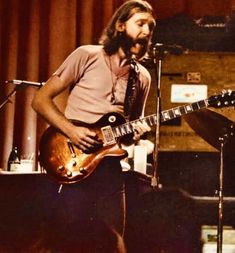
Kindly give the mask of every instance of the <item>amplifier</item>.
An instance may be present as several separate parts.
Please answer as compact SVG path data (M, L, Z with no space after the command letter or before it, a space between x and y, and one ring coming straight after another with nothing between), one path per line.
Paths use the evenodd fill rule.
M202 248L202 253L216 253L217 251L217 226L213 226L203 225L201 229L201 237L203 245ZM223 253L235 253L235 230L230 226L224 226L223 229L223 242L222 249Z

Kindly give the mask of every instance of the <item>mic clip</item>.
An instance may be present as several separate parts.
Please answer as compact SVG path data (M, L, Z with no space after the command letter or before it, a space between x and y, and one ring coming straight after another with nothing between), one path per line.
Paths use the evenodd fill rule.
M153 53L154 51L157 55L157 51L159 54L165 54L163 53L167 54L167 53L176 55L180 55L184 53L186 51L182 46L174 44L173 45L169 45L160 43L157 43L152 46L153 49Z
M25 86L30 86L39 87L39 88L45 84L46 83L40 82L36 82L21 80L17 80L13 79L15 80L8 80L4 82L7 83L13 83L11 84L22 86L20 85Z

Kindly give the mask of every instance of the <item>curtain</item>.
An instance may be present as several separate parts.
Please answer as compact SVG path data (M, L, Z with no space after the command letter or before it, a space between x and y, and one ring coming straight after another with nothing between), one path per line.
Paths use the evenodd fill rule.
M37 149L40 138L47 125L45 121L37 116L31 107L31 102L35 92L39 88L30 86L14 85L11 83L5 83L5 80L11 80L15 79L42 82L46 81L49 77L69 54L78 46L82 44L97 43L99 36L102 31L104 25L113 13L113 9L120 5L121 1L113 1L106 0L102 1L86 0L82 1L76 0L49 0L45 1L37 0L0 0L0 51L1 55L0 60L0 101L1 105L0 114L0 168L6 169L8 157L13 146L17 146L23 158L33 157L37 158L38 151ZM62 112L66 102L67 92L65 92L55 99L58 106Z
M102 30L107 23L116 8L122 4L125 0L49 0L45 1L37 0L0 0L0 111L0 168L6 169L8 157L13 146L17 146L24 157L35 157L35 168L37 167L38 145L41 136L47 125L45 121L37 116L31 107L31 102L37 87L18 85L14 85L5 81L14 79L41 82L45 82L67 56L71 52L79 45L93 43L97 43ZM234 0L226 0L222 1L212 0L205 0L203 3L204 7L198 4L197 0L189 1L191 0L151 0L150 2L158 14L156 18L162 18L179 13L188 13L193 16L204 15L209 10L209 14L214 13L220 13L225 14L229 12ZM54 100L62 112L66 102L68 91L66 91ZM208 6L211 8L204 8Z

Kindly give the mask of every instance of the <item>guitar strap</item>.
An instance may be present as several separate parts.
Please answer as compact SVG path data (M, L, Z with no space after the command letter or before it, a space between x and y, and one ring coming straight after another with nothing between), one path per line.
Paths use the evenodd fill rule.
M130 65L130 70L128 79L127 86L124 103L124 110L125 118L130 120L130 116L131 116L134 104L137 97L138 86L139 82L139 69L136 62L133 60L131 60Z

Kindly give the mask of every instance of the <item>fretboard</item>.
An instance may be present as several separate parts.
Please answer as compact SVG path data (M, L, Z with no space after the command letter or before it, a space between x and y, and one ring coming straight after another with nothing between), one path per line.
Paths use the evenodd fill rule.
M160 116L161 122L163 122L168 121L186 114L205 108L209 106L208 98L204 100L201 100L193 103L177 107L171 109L165 110L161 112L161 118ZM112 130L115 137L116 138L122 137L122 136L133 133L134 131L134 125L138 122L146 123L151 127L157 124L157 116L156 114L152 114L143 118L128 122L125 123L118 126L113 127Z

